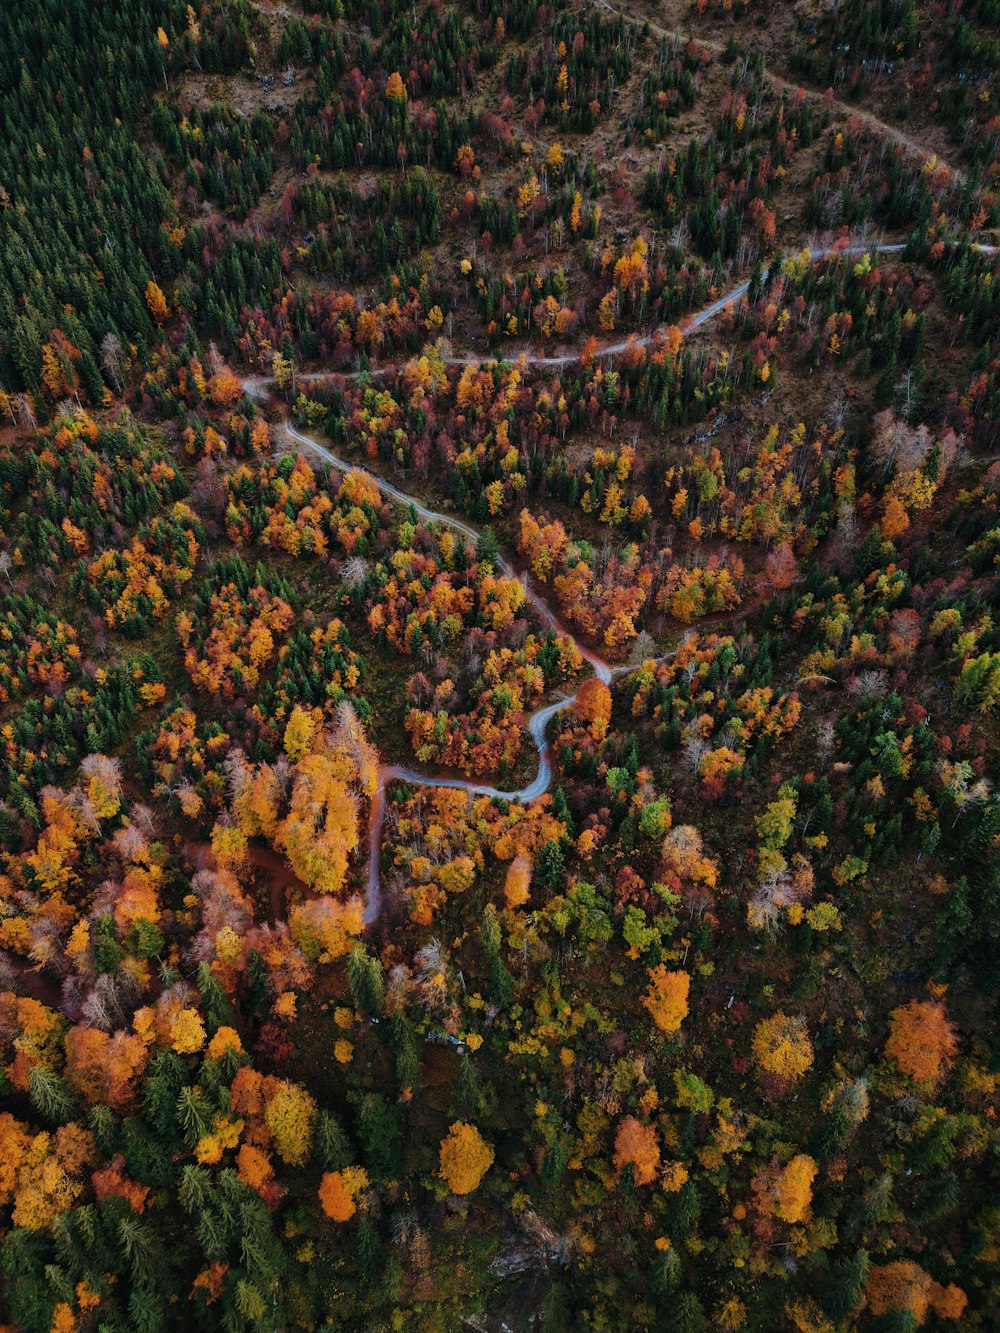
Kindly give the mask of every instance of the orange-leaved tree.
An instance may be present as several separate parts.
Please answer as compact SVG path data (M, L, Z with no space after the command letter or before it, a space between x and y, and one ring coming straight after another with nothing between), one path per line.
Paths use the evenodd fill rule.
M521 906L528 901L533 868L532 860L523 854L515 857L509 866L504 887L505 900L507 907L512 909Z
M894 1061L901 1071L920 1083L931 1085L936 1084L947 1070L957 1050L956 1031L948 1019L944 1005L938 1002L913 1000L907 1005L894 1009L889 1017L890 1034L885 1047L885 1055Z
M612 699L609 687L595 676L584 681L580 687L573 706L575 714L584 722L588 724L592 736L599 741L606 736L611 717Z
M319 1189L319 1197L324 1213L335 1222L344 1223L354 1216L357 1210L357 1196L369 1185L369 1178L366 1171L359 1167L348 1167L341 1170L323 1173Z
M393 71L387 78L385 88L386 100L401 104L407 100L407 94L404 82L398 71Z
M660 1162L660 1149L656 1129L630 1115L623 1118L618 1127L615 1141L614 1162L620 1172L627 1164L632 1166L634 1183L640 1186L654 1181Z
M934 1281L928 1273L912 1260L899 1260L872 1268L866 1288L867 1305L873 1315L880 1316L894 1309L904 1310L912 1315L917 1327L923 1323L931 1308L941 1319L958 1319L965 1309L967 1298L962 1290L953 1284L944 1287Z
M163 292L159 286L151 279L147 284L145 291L145 296L148 308L157 324L163 323L169 313L169 307Z

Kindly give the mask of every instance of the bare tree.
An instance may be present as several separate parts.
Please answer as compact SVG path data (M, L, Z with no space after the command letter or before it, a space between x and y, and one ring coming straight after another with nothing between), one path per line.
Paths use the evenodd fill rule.
M31 398L27 393L20 393L15 399L18 418L21 426L28 429L34 429L37 425L37 418Z
M120 394L124 388L124 377L122 367L122 346L119 339L113 332L109 331L104 337L100 345L100 357L101 367L114 383L117 390Z
M630 665L640 666L646 659L653 659L656 655L656 640L648 631L644 630L637 635L629 655L629 661Z

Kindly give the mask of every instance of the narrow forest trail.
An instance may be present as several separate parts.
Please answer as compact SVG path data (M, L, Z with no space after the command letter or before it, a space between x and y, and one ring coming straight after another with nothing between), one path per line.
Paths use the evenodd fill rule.
M413 786L446 787L467 791L471 796L485 796L525 803L545 794L552 781L552 762L546 728L553 717L574 705L576 693L540 707L528 720L528 731L539 759L536 777L521 789L507 790L465 779L436 776L405 765L383 764L378 769L378 788L373 798L369 829L367 892L364 919L369 926L380 916L382 903L380 862L388 783L401 780ZM572 634L536 589L524 577L526 597L546 627L570 638L598 678L609 685L615 677L635 668L627 664L612 666ZM423 521L446 526L476 543L481 531L458 517L435 510L368 469L363 468L386 499L412 509ZM289 440L310 449L337 471L347 473L360 465L340 457L311 435L299 429L286 414L284 428ZM685 322L681 330L687 334L707 324L745 295L750 283L744 280ZM904 243L889 243L872 246L842 245L809 250L813 261L835 254L852 255L865 253L894 254L906 250ZM618 355L631 346L647 346L663 331L659 329L650 334L603 346L595 355L603 358ZM580 362L580 352L547 358L524 350L520 355L528 365L558 367ZM244 391L259 402L267 398L267 389L275 384L274 377L252 376L243 380ZM444 359L451 365L485 364L489 358L466 356ZM508 559L498 555L497 566L508 577L521 577ZM335 378L337 373L313 372L297 376L299 382ZM974 248L985 253L996 253L996 246L977 243ZM381 367L382 374L399 367L403 362ZM340 378L356 378L367 372L349 372ZM664 661L675 655L671 652L654 660Z
M832 89L823 92L797 84L765 66L765 74L776 90L802 94L807 97L824 103L842 116L859 120L925 163L933 158L948 171L951 177L960 185L967 184L967 173L946 160L938 153L930 153L920 141L867 109L833 96ZM648 29L651 34L668 41L678 38L685 39L689 36L717 56L725 50L725 44L715 39L698 35L676 24L671 30L645 15L634 13L604 0L594 0L595 6L637 28ZM306 17L304 13L281 3L259 6L262 13L287 19Z
M946 169L956 182L963 185L967 182L967 173L944 160L938 153L930 153L918 140L864 108L835 97L831 90L823 92L794 83L764 66L764 72L776 90L802 94L807 97L822 102L841 115L861 121L911 154L922 159L925 163L933 158ZM634 26L648 29L652 34L669 41L690 36L701 46L717 55L725 50L725 43L682 30L679 25L670 30L644 15L634 14L604 0L594 0L598 7L623 19Z

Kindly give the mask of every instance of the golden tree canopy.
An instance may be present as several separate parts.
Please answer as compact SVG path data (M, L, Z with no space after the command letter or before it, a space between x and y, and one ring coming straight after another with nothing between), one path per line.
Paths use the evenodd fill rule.
M662 963L649 972L649 986L643 999L643 1003L662 1032L671 1033L678 1031L683 1020L689 1012L688 999L690 984L690 975L684 971L670 971Z
M799 1223L808 1220L812 1198L812 1185L818 1170L817 1165L813 1158L805 1154L799 1154L792 1158L781 1174L778 1185L778 1197L775 1211L778 1216L791 1223Z
M440 1175L447 1182L453 1193L461 1195L468 1194L475 1190L494 1161L494 1152L491 1146L484 1140L475 1126L456 1120L440 1147Z
M763 1020L757 1025L753 1039L753 1054L759 1066L768 1073L793 1081L803 1076L813 1062L813 1048L804 1019L778 1011L769 1018Z

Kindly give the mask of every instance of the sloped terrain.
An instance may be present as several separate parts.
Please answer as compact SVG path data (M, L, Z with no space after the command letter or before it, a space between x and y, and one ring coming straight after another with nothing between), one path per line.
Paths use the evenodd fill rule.
M997 1244L1000 580L998 6L974 3L604 5L308 0L302 4L47 1L0 15L0 487L0 1320L23 1333L189 1329L845 1330L992 1329L1000 1320Z

